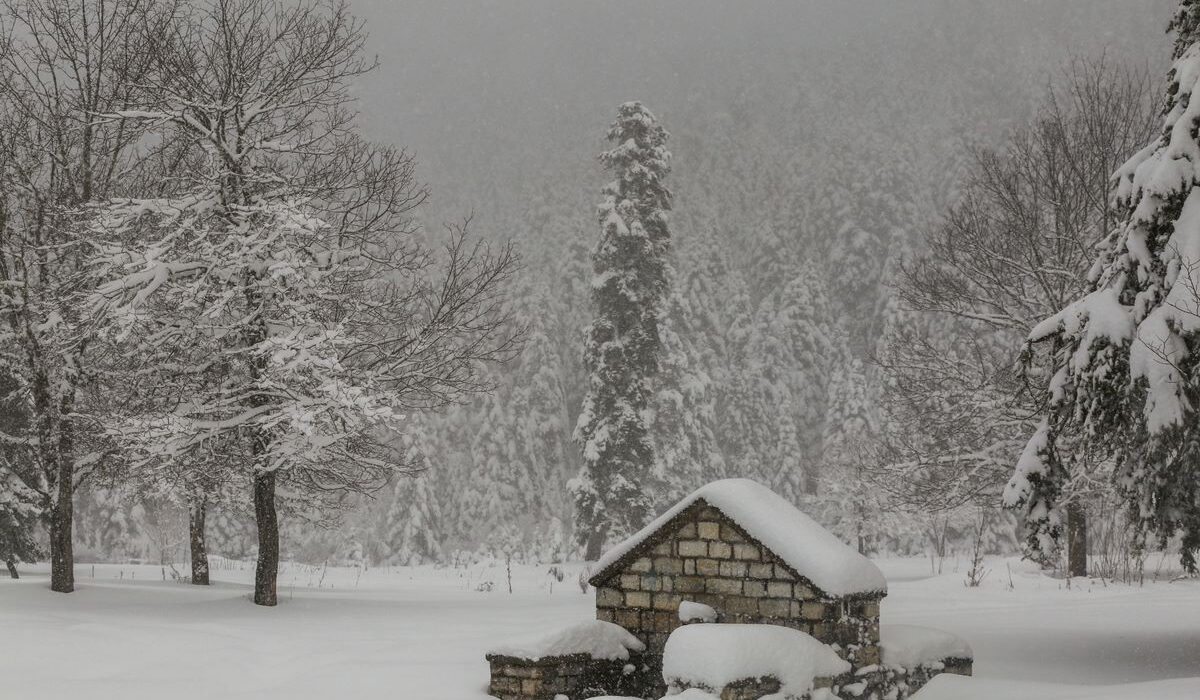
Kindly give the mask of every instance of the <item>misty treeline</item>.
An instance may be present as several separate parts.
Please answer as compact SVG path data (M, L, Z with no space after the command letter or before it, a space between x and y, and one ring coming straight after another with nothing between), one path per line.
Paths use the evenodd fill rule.
M74 111L76 122L127 145L102 187L61 207L66 241L88 240L68 270L38 283L46 299L82 299L75 312L35 327L52 338L65 386L88 409L50 412L80 434L68 488L38 461L31 498L52 517L60 494L76 490L76 540L87 557L173 560L189 549L181 522L200 523L210 548L232 558L262 554L256 509L277 473L283 554L306 561L370 565L459 562L493 554L535 562L577 557L621 535L702 483L725 476L751 476L779 492L863 551L946 554L957 545L1015 551L1021 535L1000 497L1046 404L1049 357L1022 351L1031 328L1086 291L1095 246L1114 226L1108 177L1156 134L1168 43L1161 32L1175 2L930 2L896 8L890 3L789 8L804 39L767 32L749 12L717 22L729 5L693 3L698 23L757 27L767 62L751 65L729 30L703 47L720 65L688 60L687 32L662 32L677 4L600 18L584 5L537 6L572 32L552 45L584 66L519 52L465 77L419 31L420 21L375 29L432 56L405 64L403 84L425 89L394 97L430 109L433 128L414 128L433 186L429 203L408 155L375 148L355 137L347 84L361 81L365 124L390 120L393 85L355 53L330 91L268 127L301 135L242 137L236 124L258 106L200 99L167 79L221 58L194 51L160 78L152 50L136 99ZM608 174L596 160L617 103L641 99L670 134L670 248L657 328L660 343L642 419L650 462L626 511L596 527L579 528L579 480L588 459L581 415L590 386L587 329L596 327L596 256ZM323 240L349 230L354 246L372 247L384 231L401 243L326 280L322 266L341 258L287 251L286 276L250 293L276 295L279 314L323 325L346 318L347 335L300 347L285 333L271 335L271 357L304 393L302 402L266 396L255 381L254 326L225 275L199 276L161 290L150 271L193 263L193 240L230 271L254 256L226 226L265 221L289 241ZM400 367L413 375L367 374L372 391L395 392L404 423L393 440L365 428L316 465L301 454L323 436L302 431L316 379L342 380L325 353L394 327L432 343ZM1063 536L1040 555L1079 571L1079 554L1089 548L1111 576L1136 553L1102 456L1082 453L1062 482ZM438 237L437 215L473 210L472 228L521 251L521 268L512 275L507 251L490 255L452 232L448 263L427 266L426 245ZM479 312L448 337L434 333L428 294L446 294L445 281ZM287 448L262 461L260 423L231 422L230 395L264 407ZM460 37L473 50L506 26L536 26L523 9L474 15L481 37ZM326 414L363 428L367 406L338 404ZM220 153L248 144L257 166L245 174ZM646 76L596 105L582 96L618 92L604 73ZM445 352L462 372L416 383ZM430 108L464 101L511 115ZM565 72L542 82L526 74L542 64ZM214 141L206 124L228 125L234 141ZM348 42L361 44L360 26L343 14ZM442 5L418 2L405 9L420 19ZM30 396L22 369L8 400ZM510 304L500 305L494 284L506 280ZM270 193L245 205L239 192ZM357 357L344 380L359 382ZM374 290L378 277L403 284Z
M401 439L409 417L487 389L483 365L508 358L520 335L503 304L502 287L516 265L511 249L491 249L458 226L423 237L411 214L427 195L406 152L366 141L357 132L350 91L354 80L375 66L363 51L364 25L339 3L278 4L244 0L193 3L174 0L33 0L5 3L0 65L0 163L3 179L0 219L0 369L5 378L4 492L41 514L49 533L52 590L73 591L73 496L84 485L118 488L125 498L172 501L189 513L192 583L208 583L206 511L217 506L249 514L257 529L255 603L274 606L279 558L279 509L300 518L326 519L350 493L371 493L398 473L418 469Z
M595 34L616 41L613 62L657 76L662 95L637 92L671 133L671 290L666 303L658 398L653 408L656 466L644 482L658 485L651 512L713 477L749 476L773 487L864 551L937 552L971 545L973 526L986 519L985 547L1014 550L1020 545L1011 514L999 512L1001 493L1038 419L1032 413L1046 397L1027 379L1020 358L1027 331L1085 287L1094 244L1111 225L1107 185L1114 168L1148 142L1159 114L1162 69L1169 47L1163 31L1174 3L1163 2L1154 11L1125 4L927 3L873 22L843 5L843 11L863 21L861 40L840 48L809 33L790 55L765 35L768 56L787 55L793 62L747 67L732 32L712 37L721 60L688 65L670 36L658 43L632 19L618 33L597 17ZM511 550L541 560L579 555L568 485L583 465L573 434L588 385L581 331L593 321L592 254L602 232L594 213L608 178L593 161L612 107L598 104L591 132L565 145L576 103L548 106L511 81L484 94L540 136L489 150L467 135L438 146L483 169L454 171L467 182L457 192L517 235L526 262L516 303L532 324L527 352L506 368L497 394L422 422L420 441L440 464L425 479L398 484L392 501L371 503L350 539L322 540L313 552L366 551L378 562L449 561ZM1100 484L1080 483L1071 489L1088 502L1093 552L1110 563L1131 552L1123 511ZM585 87L613 88L578 59L571 68ZM988 220L967 221L971 201L989 208ZM518 61L495 68L499 75L531 66ZM962 274L987 289L957 289ZM510 154L511 162L492 163L489 154ZM995 287L1011 280L1010 299Z

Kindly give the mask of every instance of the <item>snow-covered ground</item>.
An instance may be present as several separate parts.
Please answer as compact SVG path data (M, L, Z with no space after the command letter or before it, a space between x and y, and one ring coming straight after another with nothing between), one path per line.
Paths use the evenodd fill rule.
M487 668L482 656L489 647L592 617L592 594L582 595L576 581L580 565L559 566L567 575L559 582L547 566L514 566L511 596L503 565L454 569L427 567L379 569L288 567L280 574L280 607L261 609L248 602L252 563L229 563L214 570L215 585L206 589L165 581L158 566L95 565L77 566L78 593L66 596L49 592L45 566L27 569L21 581L0 580L0 696L39 700L77 697L92 700L274 698L419 698L423 700L474 700L486 698ZM878 562L892 583L882 613L885 623L927 625L957 633L974 647L978 680L1099 685L1200 677L1200 581L1151 582L1140 588L1077 579L1069 589L1063 581L1047 578L1015 560L995 560L981 589L967 589L951 561L941 576L930 576L929 562L916 559L886 559ZM1138 698L1154 686L1132 687L1121 697ZM1187 698L1200 682L1173 683ZM934 697L968 697L960 687ZM1057 697L1083 697L1064 690ZM491 581L491 592L477 590Z

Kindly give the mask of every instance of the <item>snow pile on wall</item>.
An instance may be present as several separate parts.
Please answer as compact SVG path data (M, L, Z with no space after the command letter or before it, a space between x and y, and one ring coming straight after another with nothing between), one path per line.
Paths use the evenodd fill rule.
M597 620L588 620L551 635L524 641L516 641L491 649L490 654L533 660L549 657L585 654L594 659L607 660L624 660L629 658L631 652L644 652L645 645L622 627L608 622Z
M719 692L727 685L746 679L770 677L781 682L780 694L800 696L812 689L814 678L831 678L850 671L850 664L842 659L828 646L800 631L779 626L758 624L697 624L681 627L672 633L666 644L663 661L663 678L671 688L700 687Z
M780 558L798 574L806 578L827 594L837 596L887 592L886 578L874 564L780 496L761 484L749 479L728 479L711 483L695 491L630 538L615 546L600 558L594 570L600 573L621 559L682 511L701 499L716 508Z
M686 623L697 621L708 623L713 623L717 621L718 616L716 610L712 607L705 604L687 600L680 602L678 610L678 617L681 622Z
M880 644L883 664L895 665L910 669L923 665L933 664L949 658L962 659L973 659L973 651L966 641L951 633L927 627L905 625L880 625Z

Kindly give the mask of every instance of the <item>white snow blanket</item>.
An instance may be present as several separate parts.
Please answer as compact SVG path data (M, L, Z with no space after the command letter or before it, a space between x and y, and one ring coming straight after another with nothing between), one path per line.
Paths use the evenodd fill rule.
M880 638L881 654L883 663L911 669L920 665L936 663L948 658L974 659L973 651L967 642L954 634L933 628L909 625L892 625L880 625Z
M1200 678L1178 679L1130 684L1102 686L1065 685L1015 682L943 674L935 677L923 688L912 696L911 700L1153 700L1194 700L1200 697Z
M660 529L675 516L701 499L719 510L778 556L789 566L827 594L840 596L887 591L886 579L876 565L843 542L780 496L761 484L749 479L728 479L711 483L695 491L637 533L605 553L596 564L593 571L602 571L619 560Z
M523 641L516 641L492 648L489 653L532 660L553 656L562 656L585 653L595 659L610 660L624 660L629 658L631 651L638 652L644 651L645 645L625 629L615 624L599 620L588 620L553 634Z
M745 679L770 676L780 681L782 694L802 695L812 689L814 678L839 676L852 668L828 646L800 631L780 626L759 624L695 624L678 628L669 637L664 650L663 678L673 688L698 685L719 693L728 684Z

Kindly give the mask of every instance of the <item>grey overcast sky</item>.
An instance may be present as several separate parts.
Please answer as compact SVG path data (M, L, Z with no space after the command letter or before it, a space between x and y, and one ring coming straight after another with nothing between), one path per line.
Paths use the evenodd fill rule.
M825 86L841 78L857 88L841 100L811 94L828 107L815 118L837 122L839 111L867 109L862 96L899 83L930 92L922 120L938 120L955 107L947 96L971 81L987 80L990 95L1030 95L1066 56L1104 51L1138 57L1159 71L1168 45L1164 32L1172 0L809 0L742 2L711 0L352 0L351 8L368 23L371 49L382 64L362 85L363 123L371 137L407 146L419 155L422 175L434 186L435 210L471 207L482 215L515 188L511 178L555 177L590 160L617 103L641 99L677 134L686 134L710 114L742 105L768 124L790 118L797 85ZM981 133L997 126L983 123Z

